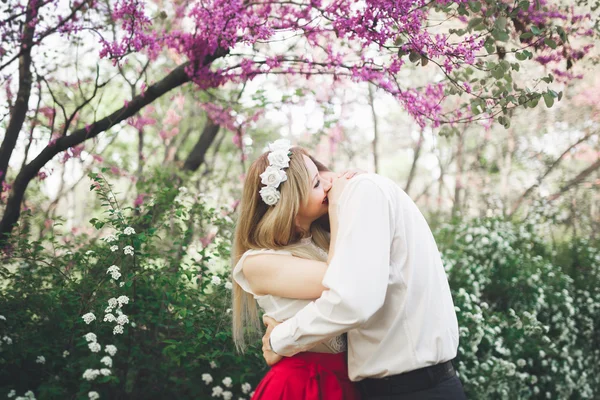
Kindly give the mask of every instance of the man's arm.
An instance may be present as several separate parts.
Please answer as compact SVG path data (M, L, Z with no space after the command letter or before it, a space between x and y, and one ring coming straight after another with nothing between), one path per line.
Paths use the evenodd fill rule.
M323 285L330 290L324 291L321 297L308 305L292 318L281 324L272 331L270 343L274 351L281 355L290 356L310 348L315 344L359 326L365 322L379 310L384 302L388 283L391 245L391 224L388 200L377 184L367 179L359 179L348 183L339 207L339 229L334 255L324 277Z

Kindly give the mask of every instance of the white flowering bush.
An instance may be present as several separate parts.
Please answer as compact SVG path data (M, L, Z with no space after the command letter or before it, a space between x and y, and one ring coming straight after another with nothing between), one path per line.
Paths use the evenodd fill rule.
M92 174L91 189L97 192L104 214L91 219L96 235L74 235L61 231L60 223L55 224L51 235L33 242L27 238L26 224L20 226L13 239L9 268L0 268L0 397L31 392L39 399L70 398L93 399L209 398L216 390L222 398L246 399L267 368L260 357L260 342L244 356L236 354L231 340L229 263L232 229L231 208L211 206L209 200L189 189L175 187L173 177L166 171L159 171L138 190L154 194L138 207L127 207L117 202L115 193L102 174Z
M101 174L92 175L92 190L97 191L104 213L90 220L96 234L72 234L61 231L60 223L55 223L51 234L36 241L30 239L27 222L19 226L11 244L11 254L0 274L0 396L33 398L130 399L197 398L248 399L267 368L261 357L260 340L244 356L235 352L230 333L230 306L231 286L228 274L233 222L228 208L219 209L192 189L175 187L170 171L157 171L152 179L138 185L138 192L152 193L143 204L131 208L120 204ZM460 344L457 367L470 399L592 399L600 397L600 245L587 239L567 237L551 238L548 219L535 216L525 225L497 219L483 219L444 225L435 232L451 285L460 327Z
M591 399L600 397L600 348L599 344L600 316L600 254L598 246L593 246L585 240L575 239L558 246L546 239L550 223L537 215L527 224L518 224L496 219L477 220L464 224L445 226L439 231L438 238L450 281L460 326L460 345L457 367L470 399Z

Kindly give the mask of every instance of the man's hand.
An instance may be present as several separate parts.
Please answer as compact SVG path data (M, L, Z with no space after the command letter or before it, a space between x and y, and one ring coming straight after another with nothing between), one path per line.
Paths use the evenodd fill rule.
M341 176L337 179L333 180L332 185L327 195L328 201L329 202L330 214L332 211L332 206L338 206L340 198L343 191L350 179L348 176L352 177L355 174L351 172L346 172Z
M263 353L263 357L269 366L272 366L281 360L283 357L273 352L270 345L269 341L272 330L280 323L271 318L267 316L263 316L263 322L267 328L266 332L262 339L263 345L262 349Z
M340 173L338 177L342 177L343 176L347 178L345 179L350 179L357 175L366 173L368 172L358 168L354 168L346 170L341 174Z

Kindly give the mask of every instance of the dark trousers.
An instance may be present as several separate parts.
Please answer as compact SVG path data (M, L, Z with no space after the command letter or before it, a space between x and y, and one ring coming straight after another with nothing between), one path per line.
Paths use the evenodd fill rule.
M457 376L453 376L440 382L434 387L420 391L408 393L393 394L382 396L371 396L363 395L362 399L365 400L465 400L467 399L461 382Z

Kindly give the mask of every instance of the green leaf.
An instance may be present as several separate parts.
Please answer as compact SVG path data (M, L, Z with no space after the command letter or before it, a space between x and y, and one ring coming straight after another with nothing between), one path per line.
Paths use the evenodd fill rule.
M482 23L484 19L480 17L475 17L477 18L472 18L469 22L467 27L469 28L467 29L471 29L478 25Z
M409 55L409 60L414 63L415 63L421 59L421 55L417 52L415 51L411 51Z
M521 33L520 38L522 40L526 40L532 38L534 36L532 32L526 32L522 34Z
M528 10L530 7L530 2L528 1L522 1L520 2L519 3L519 8L524 11L528 11Z
M523 61L527 59L527 56L522 52L516 52L515 54L515 58L520 61Z
M559 36L563 42L567 42L568 40L567 34L566 34L565 30L561 26L557 26L556 29L556 30L559 35Z
M558 101L561 101L563 94L563 92L561 91L559 92L557 97Z
M548 46L553 49L556 49L557 47L557 45L555 41L549 38L545 38L544 41L544 43Z
M554 98L550 93L546 92L547 93L543 93L544 102L548 108L551 108L554 103Z
M496 28L492 30L492 35L496 40L501 41L507 41L509 40L509 36L507 32L505 30L501 30L497 28Z
M464 4L460 4L457 9L459 15L464 16L468 16L469 14L469 13Z
M482 100L478 99L474 99L472 100L471 101L471 110L475 116L486 110L483 104Z
M493 39L490 37L488 37L485 42L484 45L485 48L489 55L495 52L496 50L495 44Z
M496 79L502 79L504 75L505 72L501 65L497 65L493 70L492 68L491 75Z
M506 28L507 21L506 17L502 16L496 19L495 24L496 27L501 30L505 30Z
M468 1L469 7L472 11L477 13L478 12L481 10L481 3L478 1Z
M531 30L531 32L535 35L540 35L542 32L539 28L534 25L532 25Z

